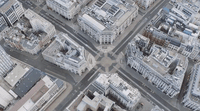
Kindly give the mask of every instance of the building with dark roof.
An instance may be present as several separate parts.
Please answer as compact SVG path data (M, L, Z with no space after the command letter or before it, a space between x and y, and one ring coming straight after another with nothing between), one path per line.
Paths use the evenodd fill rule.
M38 69L33 68L29 70L21 79L15 86L12 90L21 98L37 83L45 74L45 73L38 70Z
M35 84L23 97L12 106L10 107L9 111L39 111L37 110L43 111L57 98L66 88L62 80L58 79L53 80L48 76L46 75L37 82Z

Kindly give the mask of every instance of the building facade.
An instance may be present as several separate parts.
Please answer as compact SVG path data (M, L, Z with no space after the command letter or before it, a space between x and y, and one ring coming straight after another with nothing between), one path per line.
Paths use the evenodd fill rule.
M104 95L109 95L109 94L117 100L117 101L125 106L127 110L132 110L137 103L138 103L141 98L141 95L138 89L132 87L119 77L118 74L100 74L98 78L97 78L93 84L104 92Z
M0 47L0 76L2 76L2 77L6 75L9 71L11 71L14 66L14 64L11 59L9 55L6 53L2 47L1 45Z
M24 10L22 4L16 0L2 0L0 4L0 14L3 15L3 16L8 24L9 26L13 26L13 24L21 18L24 12Z
M84 7L86 8L82 9L82 12L77 19L78 23L81 28L82 31L84 32L97 42L101 44L112 44L117 37L118 36L128 27L137 16L138 12L138 6L132 1L124 1L124 2L120 0L106 0L100 1L102 0L96 0L92 6Z
M182 102L184 105L184 106L189 108L195 111L200 111L200 81L199 83L200 79L200 63L196 63L198 64L195 64L191 73L188 85L187 84L188 88L189 89L187 89L182 101Z
M59 66L64 69L68 70L76 74L81 75L88 67L89 63L88 58L91 54L87 54L85 51L84 47L81 46L71 39L70 39L68 35L64 33L59 33L57 37L51 44L48 48L45 49L42 54L44 59Z
M78 13L81 9L82 8L89 2L92 0L46 0L46 3L48 7L48 9L50 9L58 13L64 17L68 19L73 19L76 14L78 14Z
M133 41L128 44L126 52L127 65L139 72L141 75L154 85L161 91L167 95L172 98L180 92L181 86L183 81L184 75L186 71L188 63L188 59L185 57L175 52L166 49L160 46L154 44L152 45L149 39L139 34L133 39Z

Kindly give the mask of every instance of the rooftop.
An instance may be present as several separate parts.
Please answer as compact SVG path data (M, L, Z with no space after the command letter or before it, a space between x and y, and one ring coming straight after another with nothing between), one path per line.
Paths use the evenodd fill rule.
M98 110L100 107L103 108L104 111L107 111L108 109L112 109L111 108L114 104L115 102L106 97L102 94L100 94L96 92L94 92L92 96L94 96L93 98L89 97L86 95L84 96L82 100L77 107L77 110L81 110L85 109L89 106L90 109Z
M75 6L75 4L79 3L74 0L51 0L54 1L63 6L63 7L70 8L70 7Z
M131 1L128 0L124 1L124 3L120 0L97 0L92 6L84 8L81 16L82 16L82 20L83 18L89 24L95 28L95 29L99 31L103 31L105 29L110 30L119 26L132 14L133 14L133 12L137 11L138 8L136 4L135 6L135 2Z
M129 53L128 57L138 57L138 60L142 61L143 64L152 71L155 71L154 75L155 74L160 77L169 81L171 81L168 83L172 83L175 86L180 89L182 84L185 72L187 68L188 62L188 58L174 51L168 50L165 48L161 46L153 44L154 45L149 45L149 40L144 40L145 36L141 37L143 35L138 34L133 40L134 41L130 42L128 49L127 49ZM148 49L149 54L145 56L144 54L146 53L146 49ZM138 42L139 41L144 43L142 44L147 44L142 46ZM147 37L146 39L148 39Z
M17 83L13 89L13 90L18 96L22 98L36 83L40 80L43 75L44 77L44 73L34 68L30 69L22 79Z
M85 60L84 53L84 48L78 44L70 38L69 38L67 34L63 33L59 33L55 40L51 43L51 44L48 48L47 47L45 51L43 51L43 54L50 56L54 58L58 61L62 63L68 63L68 61L70 61L78 64L79 63L84 60Z
M137 103L140 99L141 95L139 91L138 90L138 89L132 87L118 76L118 74L100 74L100 75L96 80L96 82L100 84L105 87L106 90L109 86L110 88L110 85L114 86L117 90L123 94L123 96L127 97L128 99L134 103Z
M11 111L15 111L20 109L30 98L44 86L45 82L42 80L38 81L40 82L34 83L36 84L25 96L16 103L15 104L10 110Z
M21 78L24 76L29 69L28 68L24 68L18 64L17 64L9 74L7 74L7 76L3 79L13 87L15 86L15 85L20 79Z

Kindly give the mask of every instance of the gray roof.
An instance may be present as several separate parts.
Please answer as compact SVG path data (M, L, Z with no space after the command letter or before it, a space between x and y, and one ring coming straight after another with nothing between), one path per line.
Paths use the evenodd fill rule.
M38 70L34 68L33 68L29 70L20 82L16 84L16 85L13 89L14 92L20 97L22 97L35 85L41 78L42 77L46 74L45 73Z

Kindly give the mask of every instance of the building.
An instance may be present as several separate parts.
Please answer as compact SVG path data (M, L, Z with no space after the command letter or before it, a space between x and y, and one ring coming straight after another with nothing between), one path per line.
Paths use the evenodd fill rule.
M1 91L0 96L0 108L4 108L8 106L14 98L13 99L12 95L3 88L0 86L0 93Z
M40 70L33 68L32 68L21 78L20 79L15 85L16 86L12 87L13 92L21 98L26 95L27 92L45 75L45 73L40 71Z
M46 0L46 3L48 7L48 9L50 9L58 13L64 17L68 19L73 19L76 14L78 14L78 13L81 9L82 8L89 2L92 0Z
M98 78L97 78L93 84L96 88L97 86L99 90L100 88L101 90L104 94L104 95L108 96L112 96L112 98L114 98L118 101L114 101L123 105L124 105L127 110L132 110L134 107L139 101L141 97L141 95L138 89L132 87L118 76L118 74L100 74Z
M155 107L150 110L152 111L164 111L164 109L162 109L156 105Z
M21 3L16 0L1 0L0 3L0 16L3 16L4 17L6 21L9 26L13 26L13 24L19 20L22 16L24 12L24 10Z
M10 71L4 79L11 87L14 87L17 82L28 72L29 68L25 67L25 68L18 64L16 64L12 71Z
M195 111L200 111L200 63L196 63L198 64L195 64L191 73L188 85L187 84L188 88L189 89L187 89L182 101L182 102L184 105L185 106Z
M45 76L39 80L23 97L12 106L10 107L9 111L37 111L39 110L43 111L53 102L55 98L61 94L65 89L66 88L64 84L61 80L57 79L53 79L47 76ZM30 83L31 83L31 80L27 81ZM31 79L30 77L29 79Z
M156 3L156 0L134 0L138 6L144 9L146 9L150 7L155 1Z
M79 25L82 31L89 35L92 38L97 42L101 44L112 44L117 37L121 34L122 34L124 30L128 27L137 16L138 12L138 6L133 1L117 0L96 0L98 1L94 1L94 3L89 6L82 9L82 12L77 19Z
M1 54L0 59L0 76L3 77L10 71L13 69L14 65L14 64L10 58L10 57L4 50L0 45L0 56Z
M200 33L200 21L197 19L200 14L198 12L200 11L200 7L197 6L193 4L185 3L177 3L177 6L173 6L170 10L168 7L164 7L157 15L153 20L150 25L146 28L146 32L144 34L146 37L154 41L163 41L163 46L167 48L169 50L173 50L195 61L200 61L200 39L199 41ZM162 45L157 42L156 44Z
M45 47L45 45L49 43L55 34L56 32L54 25L53 25L48 21L43 18L31 10L29 9L27 9L24 13L24 17L19 20L13 27L4 34L4 39L9 46L10 44L10 46L20 50L23 51L33 54L38 54L39 51L41 51L41 49Z
M111 111L112 107L114 106L115 102L106 97L102 94L97 93L99 92L94 92L94 93L89 95L89 94L84 96L81 101L78 105L76 109L78 111L86 111L90 109L90 110L95 111Z
M141 75L154 85L161 91L167 95L172 98L173 97L177 95L180 91L184 76L188 65L188 58L174 51L168 50L165 48L161 46L155 44L151 44L154 43L149 39L139 34L128 44L126 52L127 65L139 72Z
M63 33L59 33L55 40L51 43L49 47L45 49L42 54L44 59L59 66L64 69L69 70L74 73L80 75L87 69L89 64L94 64L95 62L96 61L91 59L93 58L91 54L86 53L85 49L70 38L69 37L67 34Z

